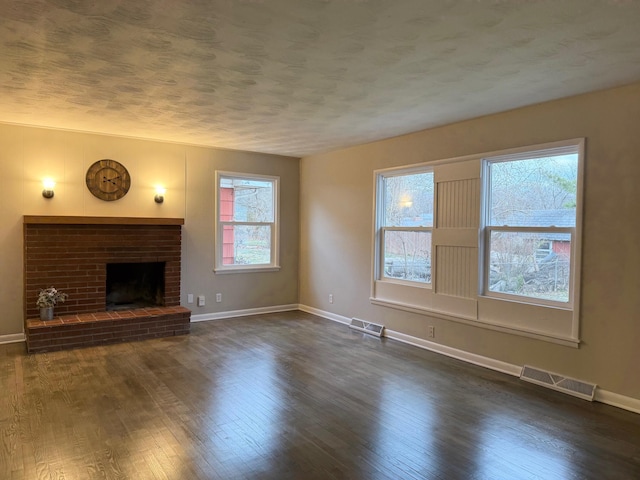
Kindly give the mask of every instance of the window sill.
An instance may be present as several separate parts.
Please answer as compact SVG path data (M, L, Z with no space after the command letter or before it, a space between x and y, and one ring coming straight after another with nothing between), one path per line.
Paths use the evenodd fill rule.
M262 267L258 266L236 267L214 268L214 274L226 274L249 273L274 272L280 271L281 266L270 266L272 265Z
M548 308L566 311L573 311L572 304L565 302L558 302L549 300L520 296L516 295L502 294L495 292L490 292L478 296L478 298L510 303L522 305L531 305L531 306Z
M388 277L383 277L380 279L376 280L376 282L386 284L402 285L405 286L430 290L432 290L432 282L420 282L408 280L394 278Z

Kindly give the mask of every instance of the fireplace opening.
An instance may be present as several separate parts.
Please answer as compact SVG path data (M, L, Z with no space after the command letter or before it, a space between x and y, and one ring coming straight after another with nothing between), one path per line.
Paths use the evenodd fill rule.
M151 262L149 263L107 263L106 298L106 310L124 310L157 306L164 306L164 292L165 262Z

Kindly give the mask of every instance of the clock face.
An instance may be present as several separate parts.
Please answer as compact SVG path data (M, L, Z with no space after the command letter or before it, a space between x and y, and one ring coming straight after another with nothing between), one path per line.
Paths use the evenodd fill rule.
M86 174L86 183L88 188L93 195L101 200L110 201L118 200L126 195L130 187L131 179L128 171L123 165L116 161L108 159L104 159L98 161L91 165Z

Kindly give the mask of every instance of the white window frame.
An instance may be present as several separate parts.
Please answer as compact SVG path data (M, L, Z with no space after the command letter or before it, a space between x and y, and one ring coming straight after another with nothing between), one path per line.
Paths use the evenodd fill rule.
M577 346L579 342L579 320L581 253L583 193L583 178L585 155L585 138L579 138L570 140L516 149L484 155L482 169L481 216L479 286L479 320L493 323L506 326L511 325L515 329L527 333L571 346ZM490 212L489 163L501 161L514 161L573 153L578 155L576 195L576 218L575 227L499 226L490 224L489 218ZM554 301L513 294L489 291L490 257L490 236L493 231L515 232L556 233L570 234L571 238L569 288L569 302ZM529 317L537 319L525 323L520 319Z
M385 226L385 213L384 208L386 198L385 179L395 177L427 173L433 174L433 168L422 165L410 167L401 167L376 171L375 174L376 188L375 203L374 207L376 238L375 242L374 281L408 286L426 289L431 289L433 273L431 269L430 281L424 282L389 277L384 275L385 263L384 255L385 237L388 232L430 232L433 237L433 224L429 227L397 227ZM433 242L431 242L431 247L430 258L432 258L433 248ZM430 268L434 266L431 263Z
M420 281L397 278L384 275L384 271L386 267L384 256L384 251L385 239L387 232L413 232L417 233L422 232L428 232L432 234L433 228L431 227L392 227L380 226L380 248L378 262L378 268L379 274L378 281L401 284L405 284L423 288L431 288L431 273L429 276L429 281L422 282Z
M574 303L573 298L575 290L573 277L575 274L575 251L574 247L576 240L576 227L529 227L525 226L517 227L487 225L484 229L485 230L484 241L485 248L484 253L483 265L490 265L489 257L490 255L490 239L493 232L529 233L536 234L544 233L559 234L569 234L571 239L570 271L568 301L564 302L545 299L510 293L505 293L489 290L489 280L490 268L485 268L482 270L483 276L481 283L483 287L482 296L499 298L516 301L524 303L537 304L569 309L573 308Z
M279 259L279 207L280 177L227 171L215 171L215 210L214 231L215 241L214 264L214 272L218 274L264 272L280 270ZM238 180L253 180L271 182L273 190L273 222L221 221L220 181L224 178ZM270 260L269 264L237 265L223 265L223 233L225 225L236 226L269 226L271 231Z
M577 269L576 246L578 242L577 234L581 201L581 186L580 175L583 159L581 142L572 141L565 144L548 148L542 148L502 155L487 157L483 159L482 219L484 254L482 261L483 268L481 269L482 277L480 281L482 288L481 294L485 296L510 300L525 303L550 306L558 308L572 309L575 303L574 296L576 289L575 277ZM578 154L578 165L576 193L576 227L538 226L524 226L492 225L490 219L491 194L490 185L491 180L490 171L490 164L504 163L562 155L565 154ZM492 232L537 233L564 234L570 235L571 241L568 302L550 300L509 293L489 291L490 260L490 240Z
M502 150L373 171L372 271L370 300L373 304L510 334L523 336L575 348L579 347L580 286L584 164L585 160L585 138ZM486 275L483 267L488 264L488 236L491 230L505 230L505 227L488 225L486 220L487 198L485 160L508 156L514 159L519 155L523 158L531 158L533 152L548 151L554 149L559 153L578 153L578 166L576 192L576 227L532 227L537 232L547 229L556 233L572 233L570 278L571 284L571 303L549 303L528 297L501 296L498 292L485 296ZM381 231L381 206L383 202L380 177L429 170L434 171L434 217L432 230L431 285L381 278L383 238ZM472 211L477 213L477 226L452 227L448 224L440 224L439 212L444 208L445 193L440 194L440 184L477 179L477 194L468 189L467 206L472 205ZM438 246L456 246L475 249L476 253L469 260L465 271L475 277L475 284L470 295L447 292L441 273L454 271L446 265L440 265L436 253Z

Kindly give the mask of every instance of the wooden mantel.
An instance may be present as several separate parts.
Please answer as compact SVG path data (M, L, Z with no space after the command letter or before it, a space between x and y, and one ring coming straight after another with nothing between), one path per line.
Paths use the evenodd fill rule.
M184 218L156 218L134 217L103 217L81 216L41 216L25 215L23 224L41 224L64 225L184 225Z

